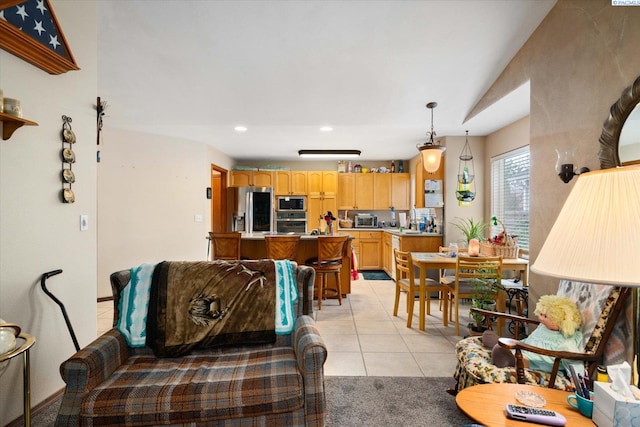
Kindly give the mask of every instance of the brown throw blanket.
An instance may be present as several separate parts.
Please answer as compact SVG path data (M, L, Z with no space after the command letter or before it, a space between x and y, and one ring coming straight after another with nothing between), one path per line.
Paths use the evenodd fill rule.
M153 275L146 328L147 343L157 357L178 357L189 353L191 349L227 345L269 343L275 341L275 269L273 260L257 260L259 261L163 262L157 265Z

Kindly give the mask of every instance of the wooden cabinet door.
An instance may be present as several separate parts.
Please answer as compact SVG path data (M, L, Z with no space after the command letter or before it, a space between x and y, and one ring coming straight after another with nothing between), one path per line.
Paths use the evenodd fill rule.
M337 205L339 210L347 210L356 209L356 175L360 174L346 173L341 173L338 177Z
M291 194L291 175L289 171L276 171L274 174L275 182L274 191L277 196L279 195L286 196Z
M389 210L393 205L391 196L392 184L392 176L397 174L383 173L373 174L374 178L373 187L374 185L374 200L373 198L374 209L379 210Z
M307 171L290 171L290 178L289 182L290 182L289 190L291 195L307 195Z
M361 210L367 210L374 209L374 195L375 191L374 184L374 174L368 173L364 174L355 174L355 208Z
M391 205L397 210L411 210L410 193L410 174L403 173L401 174L391 174Z
M322 176L322 190L325 196L334 197L337 195L338 189L338 171L323 171Z
M253 171L253 181L251 185L258 187L273 187L274 183L273 172L261 171Z
M391 234L387 233L383 233L383 239L382 237L383 242L382 247L382 260L383 268L390 277L393 273L392 266L393 258L392 245L392 238ZM392 279L396 279L393 276Z
M323 171L307 171L307 193L309 197L313 195L318 195L318 197L323 190Z
M382 268L381 262L382 232L368 232L360 231L360 269L367 270L378 269Z
M231 171L229 177L230 175L230 187L243 187L250 186L252 181L252 171Z
M310 231L319 227L319 218L323 213L323 202L322 198L320 194L316 194L314 195L309 195L307 198L307 230Z

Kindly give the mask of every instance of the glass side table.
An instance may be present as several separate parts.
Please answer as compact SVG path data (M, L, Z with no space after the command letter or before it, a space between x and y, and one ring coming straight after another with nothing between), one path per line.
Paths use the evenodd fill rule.
M4 354L0 355L0 362L7 361L17 356L22 355L23 357L23 396L24 426L31 426L31 416L30 411L31 407L30 402L30 358L29 351L36 341L35 337L26 333L21 333L15 338L23 340L22 345Z

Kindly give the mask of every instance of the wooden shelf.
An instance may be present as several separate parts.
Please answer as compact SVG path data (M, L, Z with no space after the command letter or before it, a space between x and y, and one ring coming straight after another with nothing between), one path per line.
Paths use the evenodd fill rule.
M3 129L2 136L3 140L8 140L17 129L25 125L33 126L37 126L38 123L8 114L4 113L0 113L0 121L3 122Z

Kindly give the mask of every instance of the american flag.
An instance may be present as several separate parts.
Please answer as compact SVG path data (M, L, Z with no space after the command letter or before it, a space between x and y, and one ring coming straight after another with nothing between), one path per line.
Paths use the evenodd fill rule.
M17 28L24 33L36 40L56 53L64 55L65 47L62 45L63 41L54 22L50 11L48 2L44 0L29 0L20 4L0 10L0 18Z

